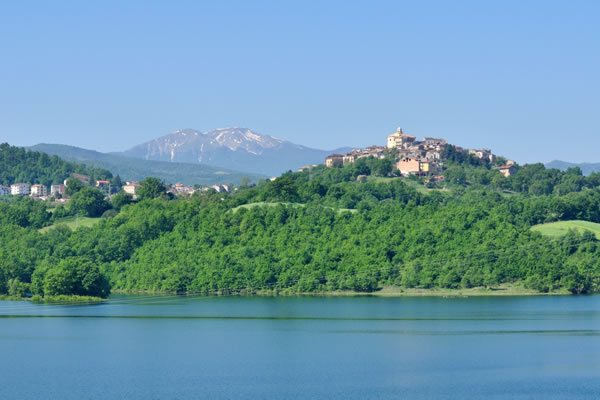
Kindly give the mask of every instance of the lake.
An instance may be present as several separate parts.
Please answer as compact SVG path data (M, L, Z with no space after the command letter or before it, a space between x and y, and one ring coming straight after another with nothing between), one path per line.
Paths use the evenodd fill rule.
M0 399L399 399L481 399L587 399L600 397L600 296L428 298L330 297L178 297L120 296L103 304L66 306L0 301Z

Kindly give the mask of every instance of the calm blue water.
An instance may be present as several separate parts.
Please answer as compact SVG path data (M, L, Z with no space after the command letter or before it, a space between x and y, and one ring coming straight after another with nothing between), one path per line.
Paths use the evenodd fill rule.
M600 297L437 298L323 298L313 297L271 298L220 297L191 298L114 297L107 304L84 306L35 305L24 302L0 302L0 399L398 399L431 399L581 399L600 398Z

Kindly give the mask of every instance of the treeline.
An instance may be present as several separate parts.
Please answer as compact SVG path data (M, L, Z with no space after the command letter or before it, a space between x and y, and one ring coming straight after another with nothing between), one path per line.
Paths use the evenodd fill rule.
M386 285L428 288L464 288L516 283L544 292L564 289L576 293L600 292L600 244L593 235L572 233L559 240L551 240L531 231L531 225L555 220L578 219L600 222L600 190L590 177L583 178L586 183L565 194L554 190L544 197L521 192L508 194L489 185L456 186L453 190L416 190L403 179L390 178L389 161L368 159L343 168L318 168L299 173L287 173L273 181L266 181L230 194L205 192L182 200L166 196L161 181L150 179L144 186L142 200L136 203L122 197L123 204L104 204L113 210L95 226L74 231L58 227L42 233L36 229L48 223L42 207L28 200L0 203L0 294L50 296L73 295L105 297L112 290L210 294L269 290L292 293L341 290L372 292ZM370 175L368 182L356 182L358 175ZM560 180L572 173L560 173Z
M47 186L54 184L61 183L73 173L77 173L90 176L91 180L109 179L113 177L109 171L97 168L65 161L56 156L50 156L47 154L34 151L29 151L23 148L11 146L5 143L0 144L0 184L4 185L8 185L19 182L37 184L43 184Z
M547 169L542 163L528 164L523 166L515 165L516 172L508 177L504 177L488 162L478 166L470 162L448 162L443 174L446 179L444 184L463 186L483 186L492 188L497 190L508 191L536 196L563 195L574 192L579 192L585 189L591 189L600 187L600 173L593 173L585 177L580 168L574 167L563 171L556 169Z

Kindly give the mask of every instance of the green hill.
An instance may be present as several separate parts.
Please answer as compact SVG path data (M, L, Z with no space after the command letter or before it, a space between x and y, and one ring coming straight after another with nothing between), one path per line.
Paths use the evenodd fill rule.
M30 149L61 157L66 160L74 161L96 167L108 169L115 175L119 175L124 180L140 180L149 176L156 177L170 183L179 182L192 185L192 184L209 185L220 183L238 183L245 177L257 182L263 176L198 164L177 163L161 161L144 160L113 154L102 153L72 146L55 144L38 144L29 148Z
M571 220L569 221L561 221L537 225L532 227L532 230L539 232L544 236L555 237L562 237L572 230L579 231L577 232L589 231L595 234L598 239L600 239L600 224L592 222L576 220Z
M55 183L61 183L73 173L77 173L90 176L93 179L108 179L112 177L111 172L99 166L92 166L66 161L56 156L51 156L43 152L31 151L18 147L11 146L5 143L0 145L0 184L7 185L18 182L31 183L37 183L48 185Z

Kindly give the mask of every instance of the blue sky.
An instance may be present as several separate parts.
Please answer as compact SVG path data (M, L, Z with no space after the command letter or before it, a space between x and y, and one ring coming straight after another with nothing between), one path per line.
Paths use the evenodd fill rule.
M0 4L0 140L14 144L63 143L106 151L121 150L180 128L209 129L228 126L242 126L317 148L383 144L386 135L398 126L415 135L443 136L455 143L473 147L483 146L523 162L546 161L557 158L573 161L600 161L600 23L600 2L596 1L342 1L34 1L22 0Z

